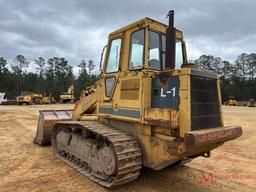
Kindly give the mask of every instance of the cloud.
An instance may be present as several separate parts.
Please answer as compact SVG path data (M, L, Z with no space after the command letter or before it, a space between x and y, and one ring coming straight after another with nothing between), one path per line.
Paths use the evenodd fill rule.
M11 0L7 1L0 1L0 55L5 57L9 60L13 59L17 54L22 54L32 61L40 56L47 58L55 56L66 57L74 67L83 59L92 59L99 63L102 47L106 44L107 38L109 33L125 25L147 16L165 23L167 23L166 14L171 9L175 9L175 26L183 31L187 45L190 59L195 59L202 54L210 54L222 57L226 59L233 60L242 52L255 52L256 36L255 13L254 9L256 2L252 0L246 0L242 1L234 0L224 0L220 1L206 0L183 1L175 0L170 1L164 0L152 1L148 0L134 1L136 0L124 1L110 0L106 1L102 0L87 1L81 0L64 0L60 1L54 0L46 0L42 1L26 0L20 1Z

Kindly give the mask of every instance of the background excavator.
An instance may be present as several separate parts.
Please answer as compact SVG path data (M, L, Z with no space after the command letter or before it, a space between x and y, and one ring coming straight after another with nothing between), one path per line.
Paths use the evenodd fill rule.
M63 92L60 96L60 103L66 103L70 102L73 103L75 99L74 96L74 87L72 84L70 87L69 85L68 91L64 93Z
M217 75L209 72L200 70L188 63L185 43L182 32L174 27L174 11L169 11L169 26L149 18L145 18L113 32L109 35L105 58L102 62L101 72L101 79L94 84L76 104L73 111L41 111L36 136L34 142L43 145L51 142L55 155L81 173L102 186L112 187L124 184L132 181L138 177L142 166L148 167L154 170L159 170L173 164L183 164L199 156L210 157L210 152L227 141L235 139L242 135L242 130L240 126L234 126L224 127L221 101L219 80Z

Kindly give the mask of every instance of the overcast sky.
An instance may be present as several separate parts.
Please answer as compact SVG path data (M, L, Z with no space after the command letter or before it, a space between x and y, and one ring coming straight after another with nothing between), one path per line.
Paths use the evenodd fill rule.
M17 54L22 54L32 61L37 57L41 56L47 59L54 56L64 57L68 59L71 65L75 66L79 63L81 59L93 59L98 63L102 48L106 42L109 33L123 26L147 16L165 23L167 23L166 14L171 9L175 9L175 26L183 31L187 46L189 59L195 59L204 54L209 54L233 61L241 52L256 52L256 0L223 0L219 1L209 0L159 0L155 1L151 0L127 0L123 1L119 0L32 0L0 0L0 55L9 60L13 59Z

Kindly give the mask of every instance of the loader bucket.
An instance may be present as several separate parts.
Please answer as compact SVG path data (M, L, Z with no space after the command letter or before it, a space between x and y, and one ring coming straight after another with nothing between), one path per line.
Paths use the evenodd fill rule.
M51 143L51 133L54 126L57 121L67 121L72 119L72 116L73 110L43 110L39 111L39 117L38 122L36 135L34 139L33 140L34 143L41 145L46 145Z

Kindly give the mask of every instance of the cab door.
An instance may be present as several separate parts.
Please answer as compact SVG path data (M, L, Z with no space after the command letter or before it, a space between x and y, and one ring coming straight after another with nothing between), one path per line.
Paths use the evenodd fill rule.
M103 75L104 93L104 101L111 101L116 85L118 80L120 68L121 49L122 43L122 39L120 36L109 40L108 47L107 55L106 59L105 64Z

